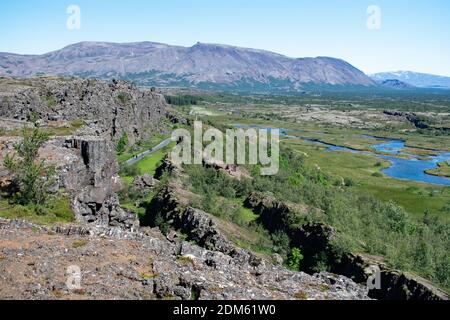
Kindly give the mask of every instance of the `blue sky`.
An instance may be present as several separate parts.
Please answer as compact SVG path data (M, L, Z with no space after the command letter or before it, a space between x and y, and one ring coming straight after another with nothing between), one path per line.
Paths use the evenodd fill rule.
M293 57L320 56L330 56L344 59L367 73L398 70L409 70L450 76L450 1L445 0L249 0L27 0L0 0L0 52L10 52L26 54L39 54L59 49L69 44L81 41L105 41L118 42L153 41L186 46L191 46L197 42L220 43L270 50ZM81 8L81 30L69 30L66 26L68 15L65 10L71 3ZM366 11L369 5L377 5L381 10L381 30L369 30L365 24L369 16Z

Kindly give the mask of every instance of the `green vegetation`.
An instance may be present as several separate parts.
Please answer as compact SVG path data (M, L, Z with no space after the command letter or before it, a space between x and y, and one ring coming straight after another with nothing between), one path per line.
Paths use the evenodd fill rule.
M324 147L320 147L314 146L306 142L288 141L285 143L292 147L294 151L301 155L306 154L305 161L312 166L318 166L322 172L328 173L335 179L337 184L345 178L353 180L352 189L361 194L368 194L376 196L379 199L386 201L393 201L403 207L411 214L420 220L425 210L429 209L432 214L440 216L443 220L449 220L450 216L446 215L442 215L441 210L445 203L450 200L450 191L448 187L437 186L409 181L398 180L381 174L380 170L389 166L387 161L381 161L377 158L370 156L345 152L327 152Z
M393 179L381 171L390 166L389 162L368 154L329 151L323 146L298 139L283 138L281 144L281 171L275 176L261 177L257 167L246 166L253 178L238 181L219 171L195 166L184 166L188 177L184 183L196 196L191 201L191 205L214 215L219 219L221 228L231 224L235 227L226 233L236 244L265 254L279 253L293 269L302 268L301 257L302 253L291 247L288 232L281 230L271 234L261 226L259 217L243 207L243 200L252 191L270 192L278 199L309 208L307 213L291 214L289 228L295 228L309 222L320 222L333 226L339 233L333 244L339 252L359 252L382 256L390 266L424 276L446 290L450 289L449 223L450 219L450 188L418 182ZM198 95L198 101L182 101L173 104L192 106L178 110L193 113L203 122L222 130L236 123L290 129L289 135L316 140L357 150L378 153L370 147L377 142L372 137L402 140L406 142L405 152L426 159L437 154L437 150L450 151L450 97L447 92L430 90L397 92L390 91L370 92L355 88L352 92L341 90L317 92L310 91L298 96L211 94ZM389 119L383 110L396 110L415 113L416 121ZM327 258L317 255L315 271L329 270ZM444 162L437 170L443 176L448 167ZM242 237L245 232L252 237Z
M131 99L129 95L129 94L122 92L120 92L117 97L117 98L122 105L125 105L129 103Z
M14 148L17 153L18 157L6 155L4 161L4 167L13 174L14 183L18 189L14 196L15 202L24 205L32 204L38 206L44 206L49 197L49 190L55 182L54 178L55 170L53 167L47 166L43 160L38 160L38 152L41 147L48 139L48 135L44 133L37 126L32 129L23 128L23 140L15 144Z
M84 121L80 120L77 120L70 122L70 126L52 127L40 127L41 132L45 133L49 136L64 136L71 135L78 129L84 125ZM15 129L7 130L3 128L0 128L0 136L7 136L12 137L21 136L23 130L21 129Z
M168 152L174 145L175 144L170 144L170 145L146 157L139 161L135 164L137 169L138 169L141 174L150 174L152 177L155 173L155 170L160 166L165 156Z
M120 153L117 157L119 164L121 164L139 154L143 152L151 149L154 147L163 140L167 138L169 136L160 134L156 134L151 137L151 138L143 140L138 141L137 143L133 145L128 147L124 152Z
M128 136L126 132L124 132L118 142L116 147L116 151L119 155L124 153L125 152L129 142L128 140Z
M191 257L187 256L180 256L182 257L178 257L177 261L182 265L194 265L195 263L195 262Z
M425 172L432 175L448 177L450 178L450 164L447 162L443 162L438 164L438 168L430 170L428 170Z
M83 239L79 239L81 240L77 240L72 243L72 247L75 248L80 248L86 246L89 242L90 241Z
M425 219L420 220L411 218L406 211L392 202L383 202L365 193L358 192L351 187L336 187L332 176L325 174L320 170L309 169L304 157L299 156L292 150L282 150L282 167L279 174L271 177L261 177L255 176L253 184L257 190L273 192L279 199L305 204L317 210L313 210L306 216L299 216L294 223L302 220L326 223L336 228L342 234L336 241L336 246L344 251L361 252L384 256L389 264L394 267L402 270L415 272L439 284L446 289L450 289L450 274L448 266L450 257L447 249L450 245L450 227L448 223L441 221L434 216L428 214ZM303 177L295 180L288 179L293 176Z
M288 258L287 265L291 270L296 271L300 270L300 266L301 262L303 259L303 255L301 254L301 250L298 248L292 248L290 254Z
M13 182L8 188L1 190L0 201L0 216L11 219L24 219L41 224L48 224L56 222L66 222L73 221L73 214L70 208L70 203L67 195L63 193L51 194L50 189L55 183L55 170L52 166L47 166L44 161L38 159L38 151L48 138L47 134L43 132L37 126L31 129L25 128L22 130L23 140L14 145L15 155L11 156L7 155L4 160L4 167L11 172L13 176Z
M170 143L169 145L145 157L132 165L128 165L123 162L120 166L120 170L119 173L122 178L126 180L141 175L148 174L152 176L154 175L157 168L161 165L164 158L170 150L174 147L175 143ZM128 159L129 154L127 154ZM122 159L125 157L121 157Z
M45 98L45 103L46 101L47 106L51 108L57 105L58 104L55 97L51 95L47 95Z
M201 97L192 95L175 95L177 96L169 95L165 95L165 98L166 102L172 105L180 106L191 105L197 105L200 101L204 100Z
M73 221L73 214L70 206L70 202L67 195L63 193L51 193L50 189L55 183L55 170L52 166L47 166L44 161L38 159L38 151L48 138L47 134L39 129L36 125L33 129L24 128L22 132L23 140L13 145L16 153L14 156L5 155L4 164L5 168L11 172L13 176L12 184L7 188L1 190L0 199L0 216L12 219L24 219L41 224L48 224L56 222L66 222Z
M21 219L44 225L49 225L58 222L74 222L74 216L70 206L70 201L68 196L63 194L52 196L44 207L32 205L24 205L16 204L9 199L7 194L3 193L4 198L0 200L0 216L9 219Z
M244 221L236 218L242 214L235 200L244 198L252 191L271 192L279 200L305 205L309 208L308 213L293 214L289 219L291 229L308 222L320 222L333 226L341 235L334 240L336 249L343 252L363 252L384 257L389 265L399 269L417 273L433 281L445 289L450 289L449 254L447 249L450 245L450 225L432 215L413 218L401 207L392 202L381 201L366 192L361 192L360 180L340 179L310 164L311 154L307 157L294 148L282 147L279 174L272 176L260 176L257 166L248 168L252 173L252 179L239 181L213 169L196 166L185 166L191 188L201 198L193 205L213 214L222 220L232 222L250 232L255 232L259 242L256 246L242 240L235 242L240 245L264 253L279 253L288 258L288 266L295 268L301 259L298 251L290 249L288 235L283 231L272 234L267 233L256 220ZM353 162L353 170L364 172L366 177L376 180L384 178L370 176L380 169L379 159L370 158L368 167L366 156L360 155L361 166L358 170L358 162ZM317 258L316 271L327 270L326 260Z
M119 175L124 183L124 187L119 193L119 195L121 206L135 213L141 218L145 216L147 208L154 195L166 184L164 177L161 180L160 187L152 192L145 194L141 191L135 189L132 185L132 183L135 177L147 174L154 176L156 169L161 165L164 158L170 150L174 147L175 143L170 143L169 145L158 151L140 160L132 165L128 165L124 162L133 157L133 153L126 152L118 156L120 165ZM139 144L130 148L137 154L146 150L150 149L160 142L164 137L160 135L156 135L151 139L147 141L138 143ZM157 217L157 223L163 233L167 232L169 226L165 223L161 217Z
M79 119L80 120L75 120L70 122L71 127L77 129L81 128L85 124L83 120Z

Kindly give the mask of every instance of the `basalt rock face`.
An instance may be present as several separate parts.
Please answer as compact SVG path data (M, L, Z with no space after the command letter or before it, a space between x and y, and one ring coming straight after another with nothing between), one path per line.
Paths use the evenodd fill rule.
M147 136L161 127L162 120L168 116L167 105L163 96L150 90L142 91L129 82L114 80L110 83L91 79L67 78L44 78L16 79L2 78L0 82L0 117L18 120L28 120L32 114L45 123L57 120L76 121L83 120L88 125L79 133L91 135L103 136L114 141L119 140L123 133L127 133L130 143Z
M259 215L258 221L267 229L272 232L282 231L288 234L292 234L291 225L296 225L296 221L299 222L301 218L307 214L308 210L305 206L301 206L297 204L279 201L271 193L252 192L244 202L244 205L252 210Z
M60 170L60 186L71 192L72 196L72 208L78 220L90 223L109 226L122 226L128 228L135 228L139 226L138 221L135 215L121 208L116 194L121 188L120 180L117 174L118 166L115 159L114 150L111 143L103 139L96 137L77 137L73 138L66 138L63 143L64 147L71 153L76 155L76 160Z
M67 134L73 133L73 136L61 136L54 138L42 148L41 157L58 168L59 187L68 190L71 195L72 207L78 220L97 224L130 228L137 228L138 222L135 216L120 207L117 193L121 187L115 153L115 144L126 132L129 143L166 129L164 123L171 113L163 96L152 90L140 90L131 83L120 81L107 82L89 79L67 78L45 78L22 79L0 78L0 122L8 124L7 130L17 129L17 126L30 125L32 118L47 129L60 125L67 125ZM13 150L0 148L0 161L5 154Z
M154 175L156 179L160 179L165 175L163 174L168 174L176 177L182 174L182 169L180 165L175 163L170 159L170 155L167 155L164 159L162 163L155 171L155 175Z
M260 193L253 193L245 200L245 205L259 214L261 223L271 232L275 232L279 230L286 232L290 239L290 245L301 249L304 258L301 264L303 270L308 273L314 273L318 262L327 265L330 272L342 275L362 284L367 284L368 280L377 275L373 270L378 270L380 286L369 290L369 297L377 299L400 300L448 300L448 295L421 277L389 268L383 261L381 257L370 256L365 254L357 254L349 252L343 252L337 248L334 241L340 236L339 232L332 227L322 223L305 223L301 225L295 224L293 211L289 209L291 205L278 200L270 194Z
M170 224L175 229L177 229L188 235L189 239L208 249L219 251L225 253L229 253L237 250L218 230L213 218L205 212L185 205L180 201L176 187L172 185L165 188L154 197L152 201L151 206L153 212L158 212L164 220Z
M425 129L429 128L429 125L422 119L417 115L415 113L407 112L394 111L388 110L383 111L384 114L389 116L398 118L403 119L409 122L417 128L420 129Z
M302 272L289 272L280 265L276 266L265 258L247 250L237 247L220 228L218 219L203 211L189 206L183 199L177 186L173 184L169 184L154 197L147 213L150 218L147 222L149 226L155 226L157 216L161 224L161 219L172 228L181 232L196 245L183 243L180 248L180 254L184 260L194 264L200 260L206 265L216 270L227 270L227 274L232 274L233 266L240 268L244 274L248 269L259 278L262 283L268 284L279 281L284 282L280 272L291 274L292 283L285 283L285 289L291 292L289 298L303 299L308 297L308 289L304 288L298 292L293 294L300 286L295 282L301 277L310 277L319 283L326 282L325 287L337 285L344 287L350 296L356 295L363 299L367 299L364 287L356 285L353 281L345 277L323 273L313 276L308 276ZM168 240L174 242L177 238L170 232L167 236ZM251 282L245 282L245 286L251 286ZM207 252L216 252L215 257ZM305 294L301 294L303 289Z
M133 181L133 188L139 192L140 192L145 195L152 191L158 186L160 182L159 181L148 174L144 174L143 176L137 176Z

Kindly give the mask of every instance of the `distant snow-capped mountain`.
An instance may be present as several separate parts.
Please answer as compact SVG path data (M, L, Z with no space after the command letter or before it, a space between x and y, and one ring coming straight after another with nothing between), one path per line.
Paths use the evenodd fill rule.
M450 77L441 76L423 73L420 73L408 71L398 71L394 72L389 72L379 73L368 75L373 79L378 82L395 79L400 81L417 87L430 88L450 88Z

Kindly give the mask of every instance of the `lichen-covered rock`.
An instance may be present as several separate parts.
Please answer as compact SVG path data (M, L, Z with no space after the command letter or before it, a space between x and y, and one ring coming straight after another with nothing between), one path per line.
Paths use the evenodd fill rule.
M138 228L139 222L135 214L131 213L120 207L117 193L121 188L121 182L117 174L118 167L113 148L111 142L101 138L88 136L89 137L78 137L66 138L63 143L69 154L76 155L70 163L60 169L60 186L69 191L72 195L72 208L76 216L77 220L101 225L120 226L128 228Z
M117 142L125 132L131 144L141 138L147 137L162 127L163 119L170 115L163 95L150 91L142 91L129 82L115 80L109 82L91 79L69 78L30 78L28 79L0 79L0 83L2 90L0 97L0 117L18 120L29 120L31 115L36 116L45 124L57 121L74 121L85 120L86 126L77 134L90 135L101 135Z
M0 253L1 257L0 270L0 299L202 299L251 299L255 300L264 299L368 299L365 288L341 277L338 281L331 281L324 277L311 276L301 272L293 272L269 263L261 263L256 266L251 264L243 264L236 258L218 251L207 250L192 243L179 241L171 242L155 231L147 233L136 230L132 231L114 227L87 225L67 225L51 227L38 226L25 222L0 219ZM80 287L70 287L68 267L80 268Z
M132 184L134 189L146 194L153 190L158 186L160 182L159 181L148 174L144 174L143 176L138 176L133 180L133 184Z
M136 216L120 207L116 193L122 188L118 174L118 167L114 150L117 141L126 133L130 144L166 128L163 121L172 114L162 94L157 93L153 90L140 90L129 82L115 80L111 82L89 79L49 77L20 79L4 78L0 79L0 123L8 125L7 129L15 129L19 126L30 125L29 119L34 118L40 125L48 127L61 126L71 127L70 123L79 128L74 136L56 138L45 145L40 152L41 158L56 166L58 170L59 181L54 189L63 188L70 192L72 205L75 215L79 221L91 222L104 225L121 225L131 229L139 225ZM0 184L7 185L10 180L0 162ZM0 161L5 154L13 152L12 148L4 148L0 141ZM145 178L142 182L147 183L149 179Z
M180 165L175 163L171 160L170 155L167 155L164 159L162 163L155 171L155 175L154 175L156 179L160 179L162 178L164 174L169 174L175 177L179 176L182 172L183 171L181 166Z

